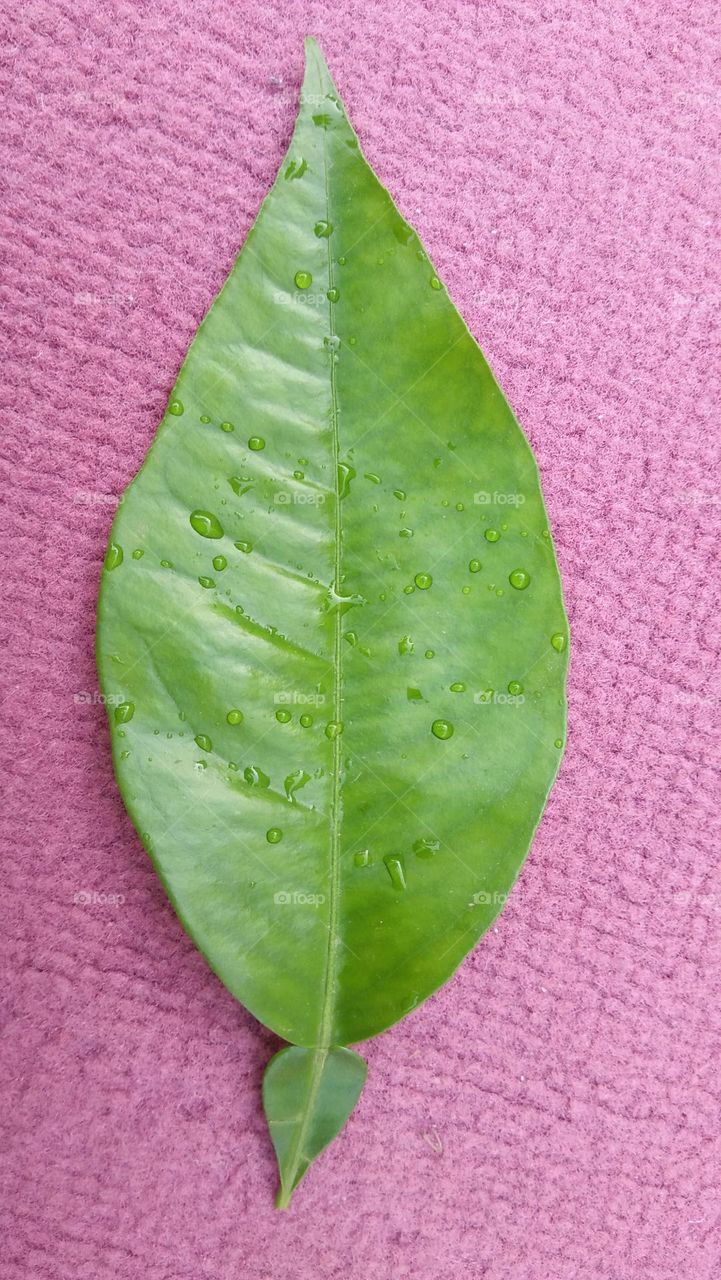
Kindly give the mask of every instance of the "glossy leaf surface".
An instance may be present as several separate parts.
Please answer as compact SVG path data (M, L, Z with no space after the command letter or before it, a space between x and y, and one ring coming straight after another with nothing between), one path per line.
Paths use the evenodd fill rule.
M366 1079L367 1064L358 1054L346 1048L333 1048L317 1050L289 1047L275 1055L265 1072L263 1086L263 1102L280 1171L281 1186L277 1202L278 1207L286 1207L294 1190L312 1162L342 1129L358 1099Z
M559 763L564 735L567 626L554 554L532 452L505 399L416 236L364 159L318 49L310 40L300 110L289 152L226 284L199 328L144 466L126 493L112 530L99 605L99 666L110 709L115 768L123 796L184 925L228 988L266 1025L296 1045L325 1048L357 1042L390 1026L444 982L495 917L518 873Z

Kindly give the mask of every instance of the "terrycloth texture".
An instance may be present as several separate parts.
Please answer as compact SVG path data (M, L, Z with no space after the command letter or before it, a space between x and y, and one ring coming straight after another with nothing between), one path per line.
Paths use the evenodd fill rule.
M5 537L5 809L2 1111L10 1148L0 1175L7 1216L0 1256L1 1280L269 1280L289 1276L352 1280L718 1280L719 827L713 733L719 705L719 575L718 374L719 260L711 243L721 96L712 62L719 45L712 3L454 4L449 0L283 3L279 0L74 0L30 2L9 10L2 145L3 350ZM114 784L93 659L94 608L100 566L116 498L141 463L194 330L224 278L278 167L295 117L304 33L318 36L371 163L419 232L526 428L539 460L562 565L574 632L569 751L529 861L505 912L452 982L408 1020L366 1047L370 1080L346 1132L316 1166L285 1216L271 1209L276 1172L260 1104L260 1076L276 1042L223 989L182 931L125 814Z

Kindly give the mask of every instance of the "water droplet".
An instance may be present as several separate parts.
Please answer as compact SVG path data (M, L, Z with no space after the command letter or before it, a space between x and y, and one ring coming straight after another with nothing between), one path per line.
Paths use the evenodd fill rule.
M527 588L530 583L530 576L524 569L515 569L509 576L509 582L516 590L523 590Z
M284 783L284 787L287 799L292 803L295 803L295 792L308 783L311 779L311 775L306 772L301 768L299 768L285 778Z
M275 713L275 717L278 722L282 724L290 722L292 718L291 712L284 708L279 708Z
M248 541L242 541L234 542L235 547L242 552L247 554L251 552L253 548L253 544Z
M284 176L285 180L300 179L307 170L307 161L301 157L297 160L291 161L285 171Z
M295 470L292 477L298 481L302 481L305 477L305 473L300 470Z
M413 529L406 527L399 529L399 536L405 538L410 538L414 536L414 533Z
M206 735L200 734L195 737L194 741L199 748L207 752L212 752L212 740Z
M432 659L435 655L435 651L431 649L427 649L424 655L426 659Z
M246 783L253 786L258 786L262 788L268 788L270 784L270 780L269 776L256 766L249 766L244 769L243 774Z
M260 451L265 448L266 442L264 438L257 436L253 436L248 439L248 448L252 451Z
M552 635L550 639L551 646L558 652L560 653L565 650L567 641L565 634L559 632Z
M234 432L235 428L234 424L228 421L223 421L220 425L221 430L226 433L230 433Z
M355 336L350 336L348 340L350 346L352 347L356 345L357 345L357 337Z
M340 256L338 259L338 263L343 266L346 265L347 259L345 256Z
M306 728L311 726L313 722L313 718L309 713L305 713L300 716L299 722L302 727Z
M294 283L298 289L305 290L309 288L312 283L312 275L306 271L299 271L295 274Z
M276 827L274 827L267 830L266 837L267 842L271 844L277 844L283 839L283 833L281 829Z
M542 531L542 537L545 539L550 539L550 532L547 528Z
M327 238L332 234L333 226L329 221L319 220L314 227L314 234L320 238Z
M448 721L441 719L433 721L431 728L432 733L439 739L443 740L447 740L453 735L454 731L453 725Z
M405 870L401 858L387 854L384 858L384 862L393 886L397 890L405 890L406 886Z
M413 653L414 649L414 643L409 635L405 635L398 641L398 650L399 654Z
M514 696L518 696L522 694L524 690L524 688L521 682L512 679L508 684L508 693Z
M168 406L168 412L174 416L181 416L184 412L184 407L183 402L178 399L173 399Z
M104 567L108 572L118 567L123 562L123 552L121 546L113 542L109 544L104 563Z
M440 841L432 837L422 837L415 841L413 845L413 849L416 855L422 859L430 859L440 850Z
M133 702L130 701L121 703L114 708L114 720L116 724L125 724L132 720L135 710L135 706Z
M326 291L326 296L328 300L334 303L339 300L340 294L338 288L333 287Z
M204 414L200 416L200 422L203 424L208 424L211 422L211 418L207 415Z
M475 574L481 570L482 566L481 561L477 559L470 559L468 567L470 572Z
M420 689L413 687L407 687L407 700L411 701L418 700L424 700Z
M172 569L174 567L172 562L166 559L160 561L161 567L166 568Z
M558 738L554 741L554 745L557 749L561 749L563 745L563 740L559 738Z
M433 580L431 575L427 573L419 573L415 575L414 582L417 587L422 590L426 590L430 588Z
M501 536L500 532L492 528L490 528L485 530L484 535L485 539L489 542L494 543L498 541Z
M406 498L406 492L400 489L395 489L393 492L395 497L400 501L404 501Z
M500 598L501 597L505 594L504 589L502 588L497 588L495 591L495 595Z
M470 595L471 590L470 586L466 585L464 585L461 590L462 590L462 594L466 595Z
M228 483L237 496L242 496L252 488L252 484L247 482L249 481L249 477L245 476L233 476L229 478Z
M189 518L192 528L201 536L212 539L220 539L223 535L223 529L218 519L213 513L202 510L196 510L191 513Z
M343 726L342 722L336 721L330 721L325 727L325 733L326 737L332 740L336 739L343 732Z
M198 579L199 584L206 589L210 589L215 587L215 582L212 578L205 576L200 576Z
M243 722L243 713L238 709L231 709L227 714L226 719L228 724L235 726Z
M432 289L437 290L441 290L441 283L437 276L432 276L430 280L430 285Z
M370 866L370 851L366 849L361 851L355 852L353 860L355 866L359 868Z
M464 504L459 502L458 504L457 502L455 507L456 511L461 512L465 510L465 508Z
M346 498L350 490L350 484L357 474L355 469L348 463L338 462L338 495L340 499Z
M132 551L132 559L138 560L142 558L144 554L144 550L139 548Z
M465 684L461 682L453 682L449 687L451 692L464 692L466 688Z
M223 571L227 566L227 560L223 555L214 556L212 563L215 570L219 572Z
M131 754L129 750L125 750L120 753L120 759L123 760L127 759L130 755Z

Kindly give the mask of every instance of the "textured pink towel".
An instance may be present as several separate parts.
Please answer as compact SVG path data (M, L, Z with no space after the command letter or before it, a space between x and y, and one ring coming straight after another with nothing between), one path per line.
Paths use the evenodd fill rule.
M719 706L718 548L721 501L718 455L720 256L713 252L711 211L718 196L718 6L690 1L526 3L232 0L29 0L9 14L1 154L3 280L3 455L11 507L4 523L5 750L2 1110L8 1151L0 1175L6 1218L0 1261L1 1280L270 1280L293 1276L355 1280L719 1280L719 817L714 732ZM259 1101L260 1078L275 1041L224 990L182 932L125 814L114 784L93 659L94 603L106 537L117 497L142 460L193 332L222 281L275 174L293 125L306 33L318 37L371 162L421 236L523 422L540 461L575 633L568 754L528 864L505 912L451 984L393 1031L367 1045L370 1077L355 1116L282 1215L271 1209L276 1170Z

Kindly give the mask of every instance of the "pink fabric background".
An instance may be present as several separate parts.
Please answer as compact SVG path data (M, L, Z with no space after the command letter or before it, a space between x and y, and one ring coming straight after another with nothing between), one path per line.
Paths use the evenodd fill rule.
M712 3L468 3L235 0L78 1L7 3L2 152L3 343L4 585L9 591L4 729L3 1058L0 1066L8 1153L0 1175L6 1218L0 1261L1 1280L268 1280L289 1276L350 1280L718 1280L719 1242L719 839L717 755L719 624L718 328L721 288L711 215L718 194L719 36ZM318 36L370 160L418 231L502 382L539 456L575 634L568 755L527 866L506 911L453 981L413 1016L367 1047L370 1078L354 1118L283 1216L271 1209L276 1174L258 1090L274 1041L223 989L181 931L123 810L113 779L93 660L94 607L100 566L115 500L142 460L193 332L226 274L274 176L293 126L305 33Z

